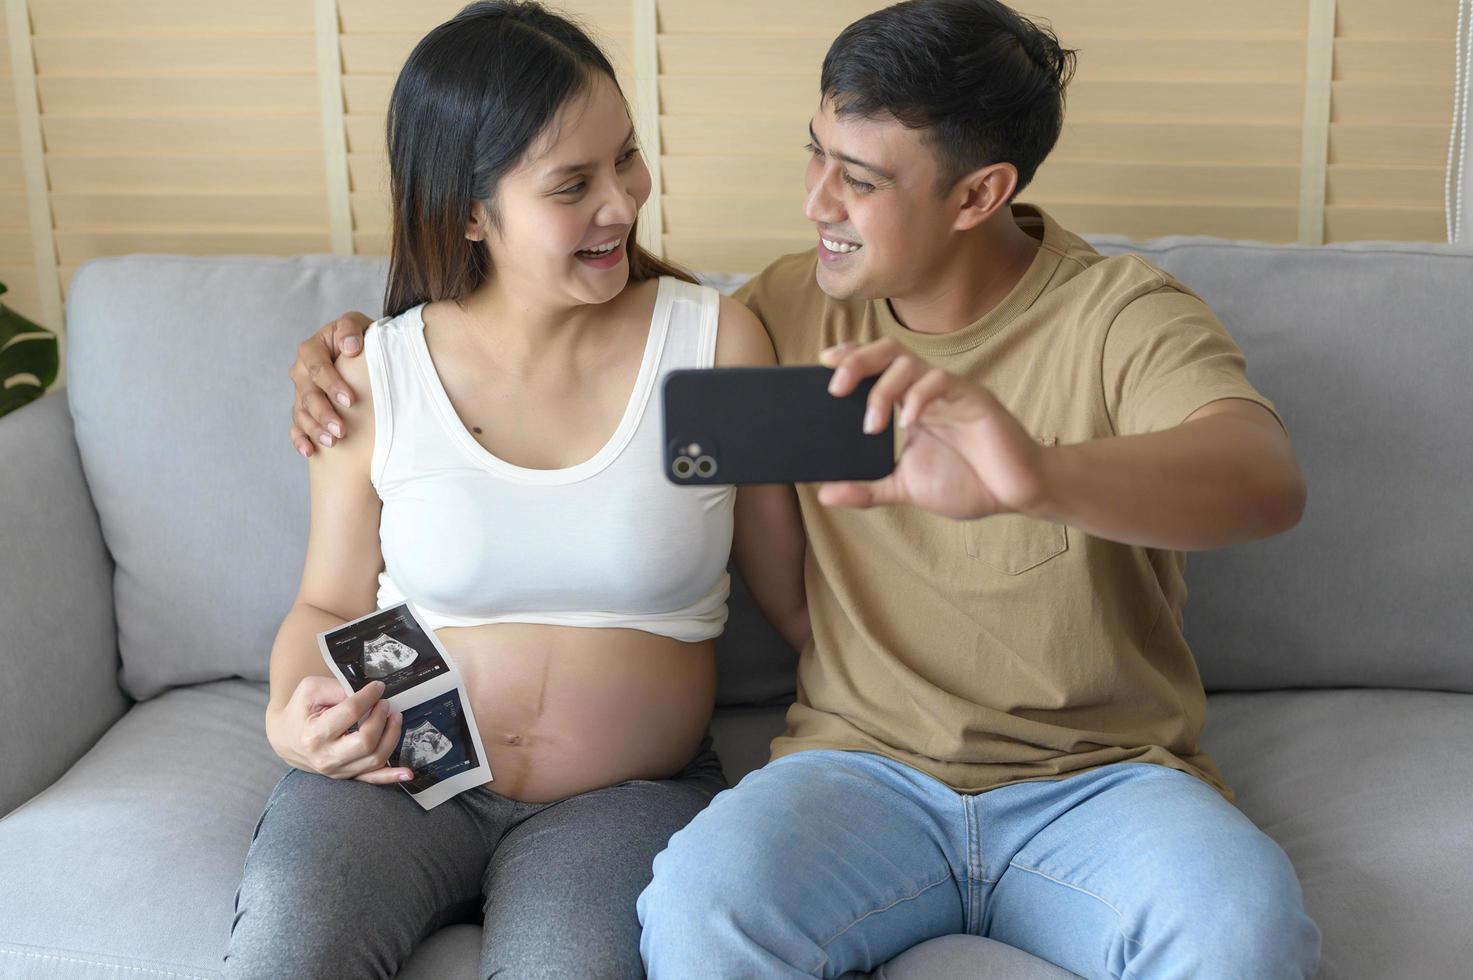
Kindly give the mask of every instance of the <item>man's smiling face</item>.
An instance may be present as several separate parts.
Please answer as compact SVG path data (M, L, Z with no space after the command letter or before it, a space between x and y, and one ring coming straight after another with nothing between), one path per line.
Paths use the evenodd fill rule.
M824 98L810 124L810 159L807 166L805 214L818 231L817 284L836 299L902 297L919 289L941 267L953 234L954 211L948 211L948 195L937 193L938 163L921 130L909 129L891 117L871 118L834 114L832 102Z

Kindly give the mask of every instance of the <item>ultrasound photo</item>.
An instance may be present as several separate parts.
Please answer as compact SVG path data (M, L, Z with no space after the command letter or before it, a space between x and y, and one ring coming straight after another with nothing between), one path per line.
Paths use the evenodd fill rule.
M458 689L453 690L404 711L401 741L389 762L390 766L406 766L414 771L416 778L402 785L413 795L417 795L451 778L475 769L480 765L480 760Z
M425 628L408 602L376 611L318 635L319 648L328 667L347 693L354 693L376 679L386 684L382 698L403 715L400 743L388 763L392 767L404 766L412 770L415 778L401 785L426 811L464 791L484 785L493 779L461 676L432 631Z
M385 683L384 697L388 699L416 685L448 672L449 667L435 638L413 615L406 602L376 612L319 635L324 655L342 681L354 692L375 680Z

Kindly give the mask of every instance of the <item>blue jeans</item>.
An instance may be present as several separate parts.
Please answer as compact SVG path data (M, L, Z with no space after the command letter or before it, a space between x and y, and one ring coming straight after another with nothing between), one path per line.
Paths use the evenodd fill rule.
M1312 977L1319 957L1320 931L1306 913L1295 871L1279 846L1207 784L1188 774L1152 764L1120 763L1059 780L1021 783L966 796L905 765L869 753L814 750L788 755L745 777L676 834L654 863L654 879L638 899L642 956L652 980L698 977L836 977L849 970L871 970L921 941L946 934L967 933L1001 940L1087 978Z

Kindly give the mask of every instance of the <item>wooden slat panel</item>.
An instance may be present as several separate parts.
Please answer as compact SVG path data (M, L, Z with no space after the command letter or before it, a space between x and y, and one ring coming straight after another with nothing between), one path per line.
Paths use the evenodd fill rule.
M1366 206L1400 204L1439 208L1443 206L1444 168L1436 165L1391 167L1356 164L1340 164L1329 167L1327 185L1327 204L1332 205L1359 205Z
M14 116L5 120L5 125L0 125L0 155L15 155L19 153L20 142Z
M1039 199L1039 203L1048 209L1052 216L1070 230L1080 234L1122 234L1135 238L1149 238L1172 234L1211 235L1224 238L1284 242L1295 241L1298 229L1298 204L1279 207L1234 204L1222 205L1165 203L1161 204L1120 204L1078 203Z
M344 34L341 38L345 74L368 73L397 73L424 33L404 34ZM633 68L632 34L609 32L594 30L594 36L618 72L627 74Z
M58 226L89 226L95 228L114 226L200 226L222 230L228 225L294 227L315 231L327 221L327 202L324 194L272 194L186 193L170 191L150 194L52 193L52 210Z
M1299 127L1292 125L1267 123L1238 125L1229 123L1171 124L1067 122L1054 155L1061 159L1083 159L1133 162L1286 164L1297 163L1300 150Z
M802 192L805 158L796 148L786 156L762 157L709 156L663 156L661 162L666 194L680 196L721 195L740 197L751 191L763 193L784 193L791 189Z
M1071 230L1082 233L1111 232L1147 237L1174 233L1215 235L1231 238L1262 238L1275 241L1291 241L1297 236L1298 202L1292 199L1281 203L1217 202L1154 200L1127 203L1081 199L1072 194L1057 196L1029 193L1022 198L1042 205ZM666 234L682 240L703 237L724 238L735 229L744 235L763 234L797 238L806 232L812 237L812 225L801 214L801 195L751 197L740 199L720 197L664 198Z
M211 190L229 192L285 190L325 194L321 153L287 154L236 153L210 154L48 155L47 167L53 192L181 191Z
M343 76L344 108L346 113L357 115L382 115L386 113L396 76L391 74L362 74Z
M1443 207L1437 206L1424 208L1402 207L1331 207L1326 210L1327 241L1389 240L1438 242L1445 241L1446 233Z
M59 260L65 264L76 265L94 257L142 252L153 253L207 255L287 255L327 252L330 247L329 236L325 228L319 233L296 231L246 231L230 230L214 233L201 230L176 230L152 229L105 231L58 229L56 235Z
M381 256L387 255L389 242L387 229L377 228L354 232L355 254Z
M156 154L172 150L184 153L239 151L259 151L266 146L287 153L321 153L321 136L318 121L315 116L262 116L143 118L64 116L42 118L47 152L134 152Z
M1179 120L1189 122L1242 120L1269 121L1297 124L1301 115L1303 94L1300 84L1285 81L1265 82L1251 80L1207 81L1182 80L1173 82L1094 79L1082 78L1068 88L1066 114L1071 119Z
M298 0L200 0L128 0L124 2L108 2L97 0L29 0L33 33L37 35L113 35L144 34L148 35L230 33L312 33L311 5Z
M1023 195L1030 197L1070 197L1120 201L1159 202L1177 201L1269 203L1286 206L1296 204L1299 180L1298 169L1292 165L1223 164L1113 163L1060 159L1047 159Z
M51 115L90 115L120 113L140 115L193 114L230 114L269 111L285 114L317 114L316 79L309 74L292 75L235 75L190 77L186 82L176 77L122 77L103 79L93 77L59 76L38 78L42 112Z
M350 157L356 154L374 154L383 155L386 151L385 117L381 116L370 116L348 115L344 120Z
M7 291L0 300L6 305L35 322L44 323L43 306L38 289L34 265L23 263L7 263L0 266L0 279L7 287Z
M413 4L400 0L339 0L340 20L343 33L426 33L435 26L451 18L466 5L465 0L417 0ZM561 0L561 2L547 2L547 6L587 25L627 24L630 18L629 0Z
M689 197L666 196L662 203L667 234L678 237L697 237L703 235L721 237L735 232L739 234L772 234L794 236L813 233L813 225L802 214L802 200L801 187L796 194Z
M1341 36L1372 34L1390 37L1434 37L1451 39L1454 35L1458 4L1445 0L1400 0L1392 4L1384 0L1337 0L1337 33Z
M1068 89L1068 118L1073 119L1118 118L1152 120L1253 119L1298 123L1303 97L1301 86L1288 82L1218 81L1186 81L1174 82L1103 79L1080 79ZM759 107L763 114L809 115L817 109L819 76L815 73L798 75L749 75L743 74L662 76L662 108L667 115L724 114L744 106Z
M1081 43L1079 78L1288 81L1302 80L1303 41L1299 39L1261 40L1246 45L1242 40L1209 37L1167 41L1135 38L1093 37ZM791 73L797 68L820 65L830 39L818 35L756 34L676 34L660 36L661 71L666 75Z
M349 155L350 187L355 192L375 191L386 194L389 186L386 156L382 153L363 152Z
M815 247L814 235L810 234L800 236L745 236L737 237L683 236L666 234L665 239L665 256L687 268L712 272L757 272L782 255Z
M1292 205L1298 190L1298 169L1291 165L1248 165L1117 163L1052 159L1045 162L1026 194L1070 195L1135 200L1165 199L1211 201L1254 200ZM662 161L668 194L679 197L726 196L741 197L749 187L771 194L802 193L804 160L798 153L790 159L707 156L665 157Z
M1325 225L1327 240L1386 239L1440 240L1445 237L1442 202L1447 130L1452 112L1452 46L1457 4L1440 0L1406 0L1392 5L1381 0L1338 0L1336 56Z
M29 228L29 223L27 195L22 191L0 192L0 226L11 228Z
M293 35L169 37L35 37L34 44L38 74L67 74L93 77L124 74L157 75L302 72L311 73L316 65L312 35Z
M1454 46L1450 38L1403 40L1340 38L1335 43L1335 80L1371 80L1397 82L1416 81L1447 84L1450 89L1454 63Z
M1067 121L1054 157L1123 162L1222 163L1297 164L1299 153L1299 127L1287 124L1178 123L1162 124ZM737 148L742 155L789 156L807 140L803 118L734 116L723 120L704 117L665 116L661 118L662 134L668 156L726 154Z
M15 155L0 155L0 190L24 190L24 182L20 159ZM4 120L3 126L14 126L14 120Z
M1331 126L1330 139L1330 163L1422 164L1440 159L1446 154L1447 127L1436 125L1378 123L1338 123Z
M356 192L350 195L351 199L355 229L367 230L372 229L385 229L389 226L391 209L388 195L381 192Z
M1452 86L1448 84L1409 83L1402 84L1386 81L1341 81L1333 84L1332 122L1406 122L1448 124L1452 117Z
M30 262L32 258L31 236L27 228L4 227L0 229L0 263L16 265Z
M1021 0L1013 6L1029 17L1050 21L1066 45L1072 44L1071 36L1083 33L1115 32L1133 27L1154 33L1199 34L1207 29L1223 33L1302 32L1305 18L1302 5L1276 0L1240 0L1231 4L1214 4L1209 7L1170 0L1050 0ZM822 3L794 3L790 0L745 0L741 3L714 3L709 0L660 0L661 28L668 33L749 33L771 30L780 24L782 33L822 34L831 38L849 23L887 4L873 0L826 0Z
M346 112L350 114L384 116L387 112L388 104L397 75L361 73L342 77ZM626 99L633 100L633 77L626 73L616 73L616 79Z

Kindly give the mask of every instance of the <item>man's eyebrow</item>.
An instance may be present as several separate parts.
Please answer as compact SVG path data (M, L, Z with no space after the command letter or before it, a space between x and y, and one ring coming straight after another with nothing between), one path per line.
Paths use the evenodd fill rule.
M596 168L596 163L591 162L573 163L549 170L547 176L552 177L559 177L571 173ZM635 139L635 129L632 125L622 145L626 145Z
M893 182L894 175L879 168L851 156L841 153L833 152L829 154L848 164L865 170L885 181ZM823 149L810 120L809 127L810 137L813 145L821 150Z

